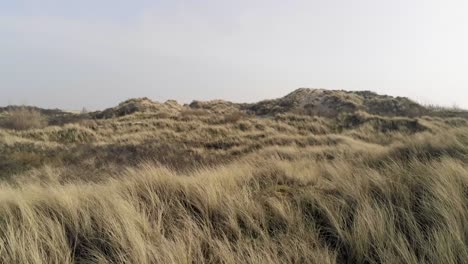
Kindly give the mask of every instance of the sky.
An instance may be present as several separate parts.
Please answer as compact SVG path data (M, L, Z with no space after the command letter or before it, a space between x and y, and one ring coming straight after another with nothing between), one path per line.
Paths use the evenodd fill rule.
M25 104L51 108L74 109L104 109L130 98L145 96L157 101L172 99L185 103L195 100L223 99L239 102L250 102L283 96L299 87L353 90L369 90L384 94L407 96L422 103L468 108L468 1L464 0L307 0L238 0L234 1L216 0L152 0L77 0L73 1L53 0L0 0L0 106L11 104Z

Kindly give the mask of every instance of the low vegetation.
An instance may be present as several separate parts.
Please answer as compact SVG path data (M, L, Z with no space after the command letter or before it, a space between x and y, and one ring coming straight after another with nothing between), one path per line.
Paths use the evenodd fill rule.
M43 115L54 121L51 126L38 129L0 129L0 263L468 263L468 120L461 114L450 116L437 114L404 98L382 97L370 92L318 91L301 89L284 98L252 104L236 104L222 101L196 102L189 105L180 105L173 101L158 104L146 98L129 100L116 107L99 112L70 115ZM0 120L11 120L13 114L5 111ZM372 100L391 102L379 104L382 109L376 110ZM332 103L342 107L333 108Z

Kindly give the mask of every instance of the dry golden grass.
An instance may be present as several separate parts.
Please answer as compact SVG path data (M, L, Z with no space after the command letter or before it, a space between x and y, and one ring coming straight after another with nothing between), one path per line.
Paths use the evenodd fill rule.
M287 161L280 159L257 159L186 174L178 174L166 169L149 165L129 170L118 178L97 185L88 183L58 184L49 178L43 179L42 185L23 183L22 187L2 186L0 197L1 228L0 239L0 259L2 263L255 263L418 263L464 263L467 259L468 217L466 189L468 185L468 170L467 165L453 159L444 159L425 163L415 160L404 162L388 162L377 168L341 161L323 164L307 160Z
M23 131L0 130L0 263L442 263L468 263L468 124L465 119L432 117L384 117L361 112L341 114L334 118L327 118L288 113L283 113L267 118L246 114L221 101L209 104L197 103L197 110L179 106L171 101L155 107L145 98L145 110L123 115L106 112L107 119L75 118L76 123ZM135 100L129 100L118 109L119 113L133 112ZM359 102L350 95L350 102Z
M30 109L25 107L22 107L9 111L6 116L2 121L1 126L5 128L17 130L24 130L42 128L47 125L47 121L46 117L42 115L38 110Z

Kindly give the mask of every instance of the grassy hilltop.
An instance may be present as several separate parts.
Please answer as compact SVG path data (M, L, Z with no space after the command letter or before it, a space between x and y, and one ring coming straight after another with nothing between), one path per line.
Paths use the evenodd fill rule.
M461 110L422 106L406 98L379 95L369 91L355 92L314 89L298 89L285 97L248 104L240 104L219 100L182 105L174 101L159 103L146 98L132 99L106 110L80 114L29 107L0 107L0 263L468 263L468 118L468 113Z

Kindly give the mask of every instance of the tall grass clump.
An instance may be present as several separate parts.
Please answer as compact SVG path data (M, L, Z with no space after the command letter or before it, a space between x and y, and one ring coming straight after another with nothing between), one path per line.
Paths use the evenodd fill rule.
M47 126L47 118L40 113L39 111L25 107L20 107L9 111L7 115L2 122L2 126L9 129L18 130L24 130L42 128Z

